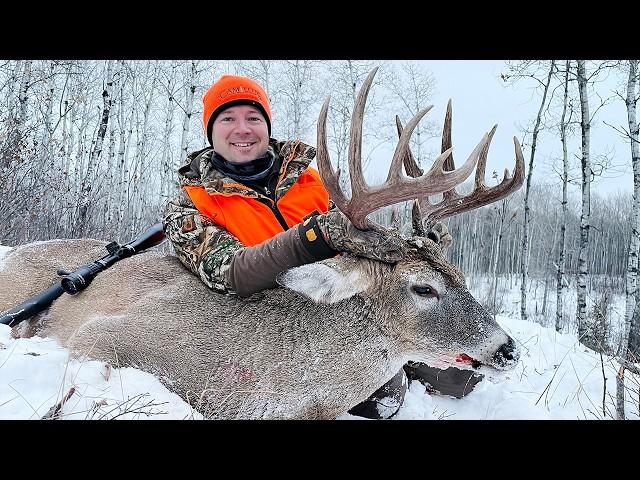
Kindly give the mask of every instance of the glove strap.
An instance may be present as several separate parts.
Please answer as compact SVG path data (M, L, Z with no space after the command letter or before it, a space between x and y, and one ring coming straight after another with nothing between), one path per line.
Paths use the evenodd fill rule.
M314 211L303 222L299 224L298 229L300 237L304 246L308 252L318 260L329 258L335 256L338 252L329 246L324 237L318 225L316 217L318 213Z

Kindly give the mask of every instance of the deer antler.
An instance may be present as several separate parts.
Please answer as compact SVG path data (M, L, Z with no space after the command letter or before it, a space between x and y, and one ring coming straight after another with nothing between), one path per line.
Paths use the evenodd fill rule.
M414 230L419 234L424 233L423 224L430 228L439 220L495 202L511 194L520 188L524 180L524 161L522 151L518 139L514 137L516 163L513 176L509 177L509 170L505 169L503 180L498 185L488 188L484 183L487 156L490 144L497 127L496 124L488 134L488 141L481 151L476 170L474 189L469 195L461 196L455 191L455 187L443 192L443 200L436 204L432 204L426 195L417 198L412 214ZM443 130L441 151L450 151L452 146L451 137L451 101L449 99ZM410 176L414 177L422 174L422 173L409 149L403 159L405 169ZM442 167L446 170L454 170L453 156L451 153ZM399 137L404 136L403 128L398 117L396 115L396 124ZM415 217L419 216L419 220Z
M452 152L450 147L440 154L427 174L414 178L402 176L402 163L407 154L411 135L420 120L433 106L430 106L418 112L409 122L401 134L393 156L386 181L382 185L370 187L365 181L362 170L361 157L363 115L367 96L377 70L376 67L367 77L357 96L351 124L349 153L348 157L352 191L351 199L347 200L339 184L340 169L334 171L328 153L326 133L326 121L330 97L325 100L319 116L317 134L317 162L320 176L336 206L342 211L358 229L380 228L366 218L368 214L382 207L419 197L424 197L447 191L466 180L473 170L481 152L486 148L489 139L486 134L470 155L466 162L459 169L447 171L443 170L443 165Z

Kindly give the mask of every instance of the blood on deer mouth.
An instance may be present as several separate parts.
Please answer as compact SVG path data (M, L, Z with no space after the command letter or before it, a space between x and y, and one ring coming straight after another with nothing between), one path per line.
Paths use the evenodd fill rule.
M463 353L458 355L455 360L457 362L455 363L470 364L474 369L478 369L482 364L481 362L471 357L466 354Z

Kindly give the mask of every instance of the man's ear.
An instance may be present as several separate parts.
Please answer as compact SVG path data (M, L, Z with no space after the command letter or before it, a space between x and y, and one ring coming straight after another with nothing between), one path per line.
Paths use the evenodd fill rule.
M351 297L366 290L371 284L370 278L364 276L358 267L356 262L349 262L348 266L342 262L328 261L308 264L285 271L278 275L276 280L279 284L304 296L316 303L332 304Z

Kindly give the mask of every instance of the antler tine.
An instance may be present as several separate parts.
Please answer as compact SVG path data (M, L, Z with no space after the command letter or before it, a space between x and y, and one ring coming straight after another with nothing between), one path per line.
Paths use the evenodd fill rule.
M423 223L428 226L432 226L436 222L445 218L481 207L497 201L509 195L517 190L522 186L524 179L524 160L520 144L515 136L514 139L516 163L513 176L509 176L508 169L505 169L505 173L502 181L498 185L488 188L483 184L484 172L489 143L495 132L497 126L494 127L489 134L489 141L481 155L482 157L478 164L478 169L476 173L476 179L473 192L469 195L458 198L455 202L448 202L444 200L435 206L431 205L429 211L423 218ZM421 208L424 207L421 201Z
M409 146L410 139L414 129L425 114L429 112L434 107L431 105L420 111L408 122L405 128L400 130L400 137L393 156L385 184L396 184L402 182L401 164L406 162L405 158L410 156L413 159Z
M450 203L457 204L462 197L456 192L455 187L447 191L443 192L443 198L441 202L435 205L431 203L427 197L423 197L417 200L416 207L422 214L422 219L431 219L431 225L435 222L434 218L434 213L442 209ZM497 126L496 124L488 134L488 141L481 153L477 164L474 185L474 190L481 190L486 188L484 184L484 178L489 147ZM442 142L442 150L443 152L452 147L451 133L452 129L452 101L449 99L443 127ZM443 170L452 170L456 167L452 155L450 155L443 165Z
M348 202L340 187L339 181L340 173L339 167L335 173L328 152L326 130L326 123L330 97L325 100L320 112L317 128L317 162L319 173L326 188L335 204L341 211L346 212L348 208Z
M447 104L447 108L444 121L442 139L441 148L441 152L445 151L452 148L451 131L452 133L452 102L450 98ZM455 166L453 155L452 153L444 164L442 168L446 171L454 170Z
M420 203L420 199L415 199L412 208L412 228L414 232L414 235L421 236L426 236L422 222L422 216ZM412 153L409 146L406 151L406 154L403 159L403 162L406 173L411 177L415 178L421 176L424 172L419 166ZM403 131L403 127L398 115L395 117L398 136L400 138ZM428 197L421 197L426 201Z
M488 136L486 133L480 142L479 142L463 165L452 171L445 171L442 166L451 153L451 148L441 153L435 160L430 170L424 175L417 179L412 179L412 182L418 182L429 188L424 188L422 195L431 195L444 192L451 189L465 181L473 171L479 158L480 154L485 147L488 141ZM420 194L421 192L415 192Z
M412 222L414 233L419 236L423 236L425 231L422 219L434 217L434 213L438 212L446 206L450 204L455 204L462 198L455 190L455 186L450 189L443 192L443 200L439 203L435 205L430 202L428 196L421 196L415 200L412 210ZM490 142L495 132L496 126L494 126L488 137L487 141L481 150L476 167L475 184L475 189L481 189L485 188L483 182L487 155ZM452 103L449 99L446 111L441 144L443 153L449 151L452 147L451 133L452 117ZM410 150L408 149L403 159L407 173L412 177L419 177L422 173ZM455 167L452 154L449 155L442 164L442 171L453 171ZM403 134L403 127L398 117L396 115L396 124L399 136Z
M416 161L411 152L410 148L407 148L406 154L403 159L403 163L405 168L406 173L410 176L415 178L421 176L424 172L418 165ZM396 125L399 139L401 137L403 129L400 119L397 114L395 118L396 122Z
M366 100L375 75L379 67L375 67L368 75L358 93L354 107L350 132L350 139L348 159L350 176L352 191L352 200L359 198L359 192L367 192L369 188L363 176L361 158L363 120Z
M474 190L485 189L484 179L486 168L486 162L490 145L493 137L497 128L497 125L494 126L488 135L488 141L486 146L481 153L476 170L475 180L474 185Z

